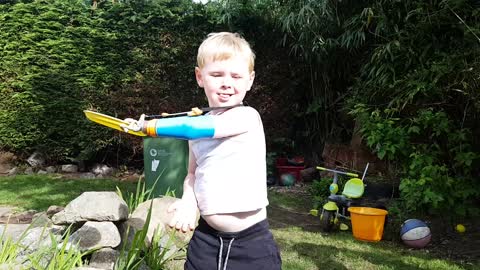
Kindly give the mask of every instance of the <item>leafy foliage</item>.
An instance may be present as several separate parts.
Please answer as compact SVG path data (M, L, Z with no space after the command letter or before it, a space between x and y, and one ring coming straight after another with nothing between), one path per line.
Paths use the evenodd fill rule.
M126 1L122 2L96 1L93 7L88 2L71 0L65 1L51 1L37 0L0 5L0 64L0 149L24 152L37 148L49 154L52 161L71 159L79 160L98 159L96 155L114 145L130 147L117 133L96 127L86 121L81 110L91 109L122 117L140 115L141 112L158 113L158 109L169 111L183 108L198 96L195 92L191 70L194 65L194 47L204 35L209 24L202 8L187 1ZM173 98L184 102L172 105L169 101Z
M207 5L195 4L188 0L126 1L32 1L2 1L0 7L0 150L22 152L37 148L49 154L52 161L73 160L115 160L118 164L131 160L138 154L141 141L87 123L82 114L82 109L92 109L122 118L147 113L157 114L164 111L177 111L205 101L201 92L196 88L192 70L197 46L208 32L229 30L242 33L252 44L257 56L256 85L247 98L247 102L260 110L264 119L267 138L286 137L295 139L296 145L312 152L321 152L324 143L331 141L344 143L349 141L355 124L359 125L367 145L380 157L399 168L391 174L401 179L401 193L408 211L429 211L452 210L463 216L475 212L475 198L478 194L480 131L478 127L480 113L480 3L476 0L343 1L327 0L287 1L275 0L210 1Z
M313 180L312 184L309 188L308 193L312 196L313 200L313 208L316 209L320 209L327 201L327 199L330 194L329 187L332 182L332 179L324 178L322 178L318 180Z
M475 186L474 176L476 167L471 167L479 160L480 155L473 150L470 144L471 135L468 129L459 129L448 117L444 112L435 112L432 108L418 110L412 119L395 117L395 113L391 109L386 109L381 113L378 109L371 112L359 104L353 112L357 115L362 124L362 130L368 145L375 150L381 159L395 160L402 165L400 190L407 210L412 211L426 210L431 213L441 213L447 209L459 215L477 214L478 209L474 207L475 199L480 194Z
M326 141L348 142L356 120L359 125L366 143L380 158L396 164L393 174L402 178L401 193L408 210L438 212L448 210L463 215L475 212L475 199L479 185L477 181L480 143L478 139L479 99L480 35L479 6L477 1L464 0L408 1L282 1L259 1L220 1L230 9L224 19L240 28L242 20L231 20L240 14L256 13L261 8L266 18L275 24L284 36L279 41L305 63L304 74L296 79L310 82L297 90L304 102L296 111L296 116L303 121L303 126L295 126L309 139L311 144L322 144Z
M0 5L0 46L5 49L0 53L1 60L0 105L0 146L5 149L28 151L33 148L47 149L50 155L58 159L74 156L78 151L79 139L95 143L95 137L104 142L108 133L103 131L97 132L92 130L82 116L82 108L86 108L89 103L101 101L108 87L116 83L123 72L123 56L113 53L118 47L117 38L113 33L109 33L103 26L101 17L90 17L90 7L76 1L45 1L39 0L15 5Z
M365 140L380 158L400 163L401 193L408 211L425 211L438 213L448 210L459 215L478 214L478 208L474 207L479 183L475 180L479 159L478 131L474 127L479 118L478 98L480 51L480 40L476 33L480 27L478 9L472 8L470 1L407 1L399 2L379 1L369 7L372 18L368 29L376 43L353 88L354 92L349 102L352 114L360 121Z

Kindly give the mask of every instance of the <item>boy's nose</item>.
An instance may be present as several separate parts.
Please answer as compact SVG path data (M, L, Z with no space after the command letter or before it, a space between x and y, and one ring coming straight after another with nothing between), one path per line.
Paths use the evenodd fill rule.
M228 77L230 76L225 76L223 79L223 86L228 88L232 86L232 78Z

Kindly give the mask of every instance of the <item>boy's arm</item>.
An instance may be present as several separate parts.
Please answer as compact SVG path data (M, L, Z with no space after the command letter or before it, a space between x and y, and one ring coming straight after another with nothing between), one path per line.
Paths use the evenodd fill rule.
M196 160L191 150L189 152L189 157L188 172L185 178L184 182L182 199L177 201L170 206L167 211L170 212L174 212L173 218L170 221L168 225L184 232L195 229L197 214L197 207L198 209L196 198L194 192L195 175L196 165Z
M221 114L215 117L215 129L214 138L219 138L233 136L237 135L259 128L263 128L260 116L258 112L252 107L244 106L246 107L238 107L228 110Z
M196 206L197 204L196 198L194 193L195 175L195 171L197 166L196 163L196 159L192 152L190 148L189 149L189 160L187 176L185 178L184 182L182 200L185 200Z
M228 110L221 114L217 115L186 116L161 119L156 119L148 121L139 120L142 131L149 136L156 137L170 137L190 140L202 138L218 138L232 136L244 133L256 126L261 128L261 120L257 111L250 107L238 107Z

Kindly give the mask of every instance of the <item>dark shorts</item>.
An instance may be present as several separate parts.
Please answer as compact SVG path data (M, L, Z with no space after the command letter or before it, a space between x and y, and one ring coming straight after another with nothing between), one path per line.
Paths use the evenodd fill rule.
M213 270L217 269L240 270L281 270L281 260L278 248L269 229L268 221L264 220L242 231L233 233L226 233L217 231L207 224L206 221L200 218L199 224L195 230L187 250L187 259L185 265L185 269L190 270Z

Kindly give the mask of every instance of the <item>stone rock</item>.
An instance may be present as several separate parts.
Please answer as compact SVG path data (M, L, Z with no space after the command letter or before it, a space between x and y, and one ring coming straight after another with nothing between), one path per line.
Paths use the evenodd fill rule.
M176 259L168 260L165 264L165 269L172 270L183 270L184 268L185 263L186 259L184 258L180 259Z
M112 175L113 171L114 171L113 168L110 167L106 165L102 164L97 164L92 168L91 172L95 174L96 175L100 175L107 176Z
M121 181L133 182L142 181L140 180L142 176L141 175L137 173L132 173L134 174L128 174L124 176L121 177Z
M78 172L78 166L73 164L65 164L67 165L62 165L61 167L61 171L65 173L74 173Z
M64 207L53 205L51 206L49 206L46 212L47 216L51 217L55 214L60 212L65 209L64 208Z
M57 172L57 168L54 166L49 166L45 168L46 172L50 174L55 173Z
M10 176L12 176L16 175L20 173L20 171L18 167L13 167L13 168L9 170L7 174Z
M151 245L153 236L158 232L162 235L159 245L163 248L168 249L166 256L167 257L177 252L182 248L187 245L193 234L191 231L185 233L179 232L169 227L168 223L173 216L173 213L168 213L167 210L170 205L179 199L171 197L165 196L163 197L149 200L139 205L131 215L127 222L125 222L124 226L130 226L130 231L133 233L138 230L142 229L145 224L150 206L152 205L152 213L150 222L147 233L146 239L147 245ZM199 218L199 213L197 210L197 223ZM132 238L132 234L129 234L128 238Z
M33 215L32 220L32 224L31 222L32 227L44 227L46 226L51 227L53 224L46 212L41 212Z
M27 247L27 250L31 252L35 251L43 247L50 247L52 244L52 240L50 236L51 231L49 227L36 227L34 228L28 228L24 235L20 239L20 244L25 247ZM61 235L56 235L56 240L59 241L61 240Z
M7 216L2 216L0 219L1 222L12 224L27 224L32 222L33 217L37 212L34 210L27 210L29 211L11 213Z
M0 225L0 235L3 235L4 239L10 238L14 242L18 243L22 247L16 255L15 261L18 263L21 263L28 259L29 254L31 254L35 252L41 248L45 248L49 249L52 244L52 237L57 241L61 241L61 234L59 234L56 228L46 227L41 227L33 228L27 224L9 224L7 225ZM21 269L27 269L26 267Z
M4 240L6 236L7 237L11 238L13 241L17 241L21 238L19 237L31 226L28 224L0 224L0 235L4 235Z
M27 158L27 163L31 166L36 168L39 167L43 167L45 163L45 160L44 155L37 151L30 155L28 159Z
M25 174L30 175L34 174L34 171L32 167L27 167L24 172Z
M102 269L108 270L112 270L114 269L114 265L117 259L120 255L120 252L116 250L109 248L103 248L99 250L98 250L93 253L91 258L90 260L89 267L99 268Z
M79 178L80 177L82 179L95 179L96 177L94 173L89 172L85 173L80 174Z
M152 270L146 265L145 261L142 261L139 266L138 270ZM165 268L167 269L171 270L169 268Z
M108 247L114 248L120 245L121 241L121 237L119 232L116 226L111 222L101 222L87 221L81 228L73 233L68 240L68 242L77 245L80 251L87 251L93 249Z
M82 221L120 221L128 219L128 207L124 200L119 197L115 192L85 192L69 203L64 210L52 216L52 221L56 224L65 224L74 223Z
M15 209L14 207L10 206L0 206L0 218L9 218L8 217L12 214ZM1 219L0 220L0 223L2 223L4 222L1 222Z
M24 266L20 264L14 263L4 263L0 264L0 270L23 270L24 268Z
M10 159L9 157L3 157L9 155L7 154L3 154L6 152L0 152L0 174L5 174L9 172L13 167L13 163ZM11 155L13 155L12 153Z
M40 175L44 175L49 174L46 172L48 171L40 170L36 173Z

